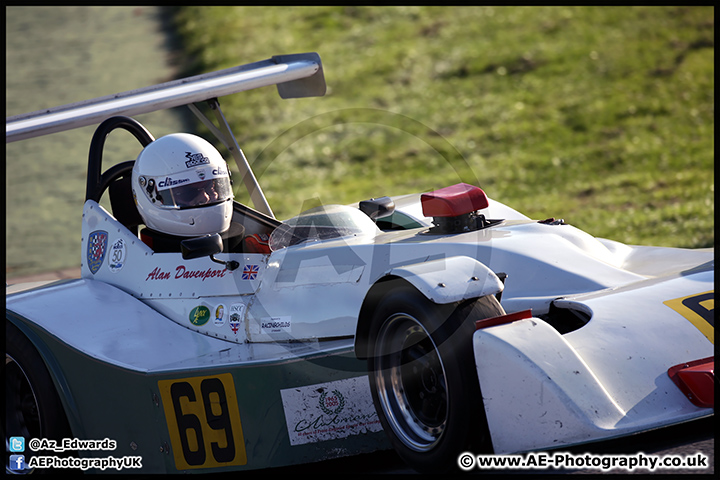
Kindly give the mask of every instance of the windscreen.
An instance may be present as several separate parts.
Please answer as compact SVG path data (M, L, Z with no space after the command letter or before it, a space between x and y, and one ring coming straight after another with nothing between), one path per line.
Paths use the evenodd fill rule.
M277 250L290 246L311 241L319 241L346 237L365 236L363 235L373 236L380 232L374 222L366 215L355 208L339 205L330 205L314 208L290 219L274 230L270 238L269 245L272 250Z

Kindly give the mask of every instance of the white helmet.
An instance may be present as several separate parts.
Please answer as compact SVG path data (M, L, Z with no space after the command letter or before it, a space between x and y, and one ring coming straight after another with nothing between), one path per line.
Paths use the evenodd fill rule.
M132 169L132 190L138 210L148 228L171 235L190 237L223 232L229 228L232 216L232 203L233 195L228 166L219 152L209 142L195 135L180 133L162 137L148 144L139 155Z

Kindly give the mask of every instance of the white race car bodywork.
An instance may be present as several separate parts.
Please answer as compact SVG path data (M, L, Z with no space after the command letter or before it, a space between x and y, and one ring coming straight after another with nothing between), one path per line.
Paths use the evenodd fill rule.
M370 286L389 274L405 279L437 303L447 303L499 293L503 287L498 278L483 264L471 255L474 247L466 245L454 252L438 255L436 245L421 244L411 240L389 243L408 235L381 233L368 218L367 235L334 239L292 246L268 254L221 254L217 258L238 260L240 268L232 272L205 258L184 261L179 253L155 253L114 219L104 208L89 199L83 218L83 252L88 250L91 237L98 232L107 236L108 260L93 274L84 258L81 275L116 286L185 327L209 335L238 343L322 339L353 336L356 332L358 314ZM189 321L190 316L198 307L206 309L214 315L201 323Z
M552 306L580 311L592 317L586 326L563 335L542 319L536 317L476 331L474 341L477 368L493 446L497 454L551 448L628 434L711 414L713 409L695 407L666 375L669 366L713 355L713 344L689 320L656 299L670 300L713 289L713 270L684 275L680 272L713 261L713 252L655 247L633 247L593 237L569 225L547 225L532 221L498 202L492 202L485 215L504 214L511 218L492 228L456 235L429 235L426 228L384 233L369 225L367 235L304 243L266 254L241 255L239 269L230 273L205 258L183 262L179 254L156 254L128 233L103 208L91 201L85 206L83 241L100 225L110 226L109 246L124 238L126 248L120 268L104 267L92 275L83 264L84 275L119 287L186 328L237 343L251 343L350 337L356 333L358 314L369 287L388 274L404 278L435 303L447 303L502 292L502 303L508 313L529 308L536 315L545 314ZM206 306L214 319L196 327L187 319L198 306ZM217 316L218 307L228 315L241 314L240 324ZM419 197L397 213L418 212ZM509 274L504 289L493 272ZM432 219L414 216L412 220L428 225ZM220 255L227 260L238 256Z
M671 302L711 292L714 287L714 251L627 245L591 236L568 225L547 226L534 222L499 202L491 200L485 216L521 220L506 228L517 235L497 236L487 263L493 271L510 273L503 295L503 305L508 313L528 308L535 314L546 313L550 304L584 313L591 319L581 328L563 335L541 318L534 317L477 330L474 336L476 365L494 451L501 454L560 447L626 435L712 414L714 409L694 406L667 375L669 367L714 355L714 328L698 314L686 308L674 309ZM418 223L429 226L431 222L407 196L400 200L408 203L403 213ZM715 306L711 299L702 307L710 317ZM572 295L585 288L596 293ZM552 284L552 293L542 292Z
M486 230L450 236L429 235L426 228L386 233L369 226L367 235L305 243L282 249L270 254L220 255L227 259L236 258L243 267L231 273L205 259L183 261L178 254L156 254L128 233L102 207L89 200L85 210L83 239L100 226L111 233L108 244L125 243L121 263L101 268L93 276L83 264L84 275L117 286L188 329L241 344L352 337L367 289L389 274L404 278L435 303L448 303L504 291L493 272L508 272L502 303L508 312L531 308L536 315L547 313L551 306L582 312L591 318L584 327L563 335L538 316L476 331L474 338L476 364L493 445L496 454L553 448L624 435L712 414L713 409L695 407L667 376L668 367L714 354L712 341L682 315L656 299L673 300L713 289L713 267L693 273L682 271L713 262L713 252L653 247L634 247L594 238L568 225L547 225L531 221L494 201L490 208L516 218ZM214 318L198 327L188 320L198 306L206 306ZM241 314L241 320L229 321L232 314Z
M643 281L618 290L611 289L600 293L563 300L589 312L592 317L584 328L562 335L538 317L478 330L474 336L476 362L495 453L506 453L559 447L633 433L712 414L714 409L695 407L669 378L668 369L674 365L714 355L714 345L690 321L657 299L671 300L704 292L713 281L713 272L709 270L689 275L677 275L667 279Z

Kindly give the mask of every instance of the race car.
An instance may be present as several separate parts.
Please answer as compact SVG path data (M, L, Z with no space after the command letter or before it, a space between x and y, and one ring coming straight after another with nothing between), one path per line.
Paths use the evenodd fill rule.
M562 448L659 428L714 414L714 250L632 246L594 237L558 219L534 220L487 196L480 186L462 183L406 196L384 192L352 205L322 205L283 221L276 219L221 110L218 97L274 84L283 98L324 95L326 86L320 56L309 53L278 56L226 70L6 119L7 143L88 125L98 125L90 144L85 205L82 212L81 279L6 287L5 431L8 472L70 466L92 472L120 469L146 473L209 473L299 464L392 448L413 468L423 472L452 470L462 452L505 454ZM102 169L104 140L117 129L129 131L144 148L159 140L131 116L186 104L231 152L254 207L233 201L229 230L175 240L152 235L139 212L136 188L149 188L147 178L133 182L133 160ZM219 126L197 108L208 101ZM183 153L194 166L205 158ZM99 204L107 193L111 212Z

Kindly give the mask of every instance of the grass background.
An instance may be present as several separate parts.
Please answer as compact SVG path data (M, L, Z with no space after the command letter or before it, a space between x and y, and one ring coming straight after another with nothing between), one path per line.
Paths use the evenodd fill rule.
M225 98L222 104L243 149L253 164L277 217L286 218L297 213L303 204L315 198L327 203L348 203L371 197L430 190L463 180L475 180L490 196L534 218L559 217L593 234L627 243L709 248L714 242L714 7L185 7L175 11L175 25L184 45L189 73L199 73L266 58L274 54L315 51L321 54L329 90L324 98L284 100L266 89Z
M534 218L560 217L591 234L627 243L684 247L714 246L714 7L182 7L160 10L155 7L6 7L6 116L146 86L181 77L265 59L273 55L317 51L321 56L329 89L326 97L282 100L270 87L221 99L223 108L279 219L291 217L311 202L348 203L371 197L427 191L464 180L481 186L488 195ZM80 224L88 149L93 128L6 145L6 276L80 265ZM156 137L188 127L186 119L157 117L139 118ZM134 157L137 144L121 136L110 139L106 165ZM183 41L169 63L169 38L176 33ZM237 199L249 202L240 190Z
M6 18L5 101L6 117L112 94L168 81L179 75L172 57L171 33L163 29L166 16L158 7L51 6L10 6L5 8ZM5 149L6 247L6 275L8 278L81 266L81 221L85 192L89 145L96 126L82 128L7 144ZM103 157L105 169L115 163L136 158L141 149L140 144L127 132L120 130L108 137ZM136 117L157 137L190 127L185 120L187 116L172 109Z

